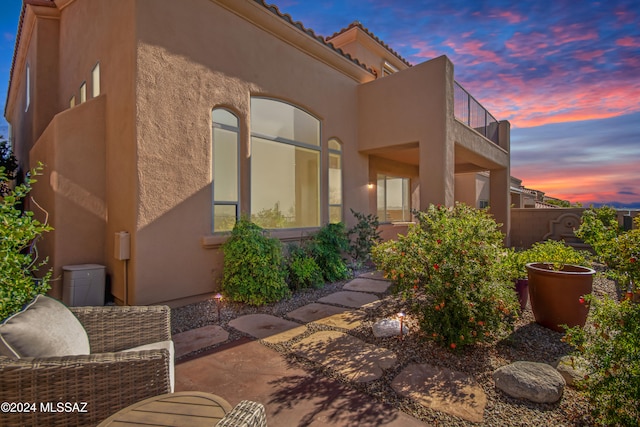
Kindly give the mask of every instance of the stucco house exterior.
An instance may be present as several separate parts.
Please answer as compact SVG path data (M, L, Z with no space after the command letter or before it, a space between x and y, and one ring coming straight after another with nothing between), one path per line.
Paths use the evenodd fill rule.
M186 303L216 291L223 266L221 247L235 218L244 214L271 231L273 237L296 240L330 221L355 222L350 210L378 214L388 236L403 228L398 225L410 220L410 209L426 208L430 203L452 205L457 200L478 205L477 172L486 172L490 209L508 235L510 220L509 122L495 120L454 81L454 66L446 55L412 66L358 22L325 39L260 0L25 0L17 37L5 115L11 126L11 140L24 172L42 161L46 169L32 193L56 230L39 243L40 253L48 255L56 277L65 265L92 263L105 265L116 301L127 304ZM58 280L50 293L59 298L62 284Z

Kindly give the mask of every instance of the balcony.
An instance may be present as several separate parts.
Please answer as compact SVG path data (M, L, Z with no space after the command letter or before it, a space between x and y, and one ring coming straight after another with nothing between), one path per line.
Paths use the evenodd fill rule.
M490 113L472 96L457 82L454 82L454 112L455 118L465 124L499 146L498 127L498 123L494 116Z

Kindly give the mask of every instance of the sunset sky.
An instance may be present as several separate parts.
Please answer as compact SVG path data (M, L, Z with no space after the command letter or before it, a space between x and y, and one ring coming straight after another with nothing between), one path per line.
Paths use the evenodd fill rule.
M341 0L331 1L275 0L270 2L320 35L329 36L355 21L359 21L380 39L413 65L446 54L454 63L456 79L499 120L509 120L511 124L511 174L523 180L525 186L543 191L548 195L587 205L605 203L640 208L640 0L575 1L571 0L477 1L465 0ZM0 106L3 110L21 0L3 0L0 7Z

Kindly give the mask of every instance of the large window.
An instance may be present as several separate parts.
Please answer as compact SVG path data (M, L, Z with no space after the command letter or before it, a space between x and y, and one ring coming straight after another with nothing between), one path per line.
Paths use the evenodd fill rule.
M378 216L381 222L403 222L410 221L410 181L408 178L394 177L381 174L377 175L377 204Z
M314 227L320 225L320 122L308 113L290 104L266 98L252 97L251 103L251 220L263 228L272 229L303 227Z
M213 188L213 232L230 231L235 224L239 214L239 172L238 168L239 154L239 129L237 117L226 109L219 108L212 111L213 141L213 160L212 164Z
M329 196L329 223L336 223L341 222L343 217L342 186L342 147L339 141L335 139L328 140L329 156L328 182Z

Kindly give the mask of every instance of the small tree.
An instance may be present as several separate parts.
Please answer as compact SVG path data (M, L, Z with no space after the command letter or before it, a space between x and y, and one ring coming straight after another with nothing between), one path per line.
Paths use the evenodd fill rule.
M355 211L351 209L352 213L357 220L356 224L348 230L348 236L350 239L349 252L356 267L360 267L371 261L371 250L373 246L381 241L380 233L378 229L379 225L379 220L377 216L373 214L366 215Z
M8 190L0 199L0 320L4 319L20 311L22 307L38 295L46 292L50 288L49 281L52 271L47 271L37 282L34 277L47 263L47 259L38 261L35 243L42 233L52 230L50 226L35 219L32 212L28 211L23 212L19 207L22 201L28 194L31 189L31 185L37 181L33 178L42 170L41 166L33 170L24 184L18 185L12 190L8 184L11 180L5 171L5 166L0 166L0 184Z
M497 335L509 330L510 325L517 315L517 302L512 282L508 281L500 260L504 253L503 236L498 229L498 225L488 213L462 204L457 204L452 208L431 205L426 212L414 212L418 223L409 229L407 235L399 235L398 239L376 245L373 249L373 261L396 285L412 305L412 309L419 315L421 329L436 341L453 349L491 339Z
M12 151L10 144L0 134L0 167L4 168L5 178L0 183L0 196L3 196L9 192L10 188L9 182L16 178L18 169L18 163Z

